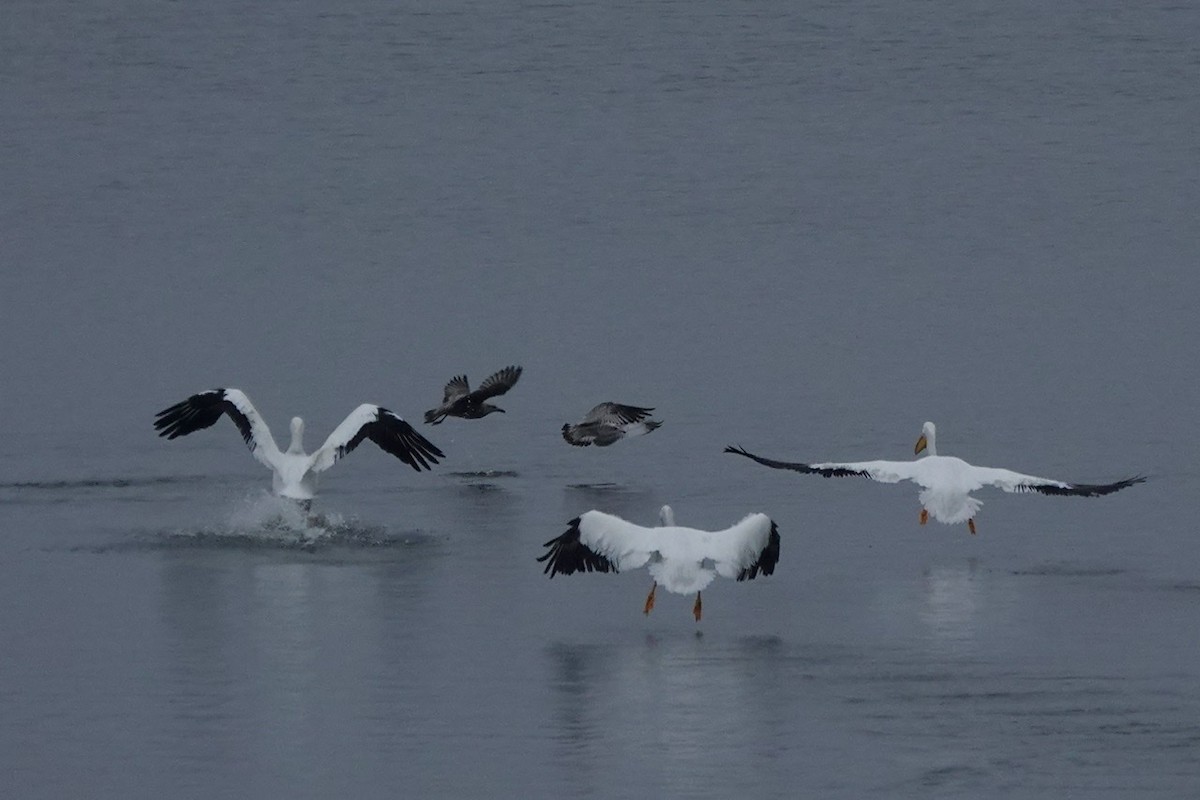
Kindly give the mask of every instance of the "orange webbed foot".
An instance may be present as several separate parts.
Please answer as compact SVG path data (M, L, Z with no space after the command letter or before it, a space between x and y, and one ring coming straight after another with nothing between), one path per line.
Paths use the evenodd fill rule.
M644 605L644 614L648 615L654 607L655 601L655 594L657 586L656 581L652 586Z

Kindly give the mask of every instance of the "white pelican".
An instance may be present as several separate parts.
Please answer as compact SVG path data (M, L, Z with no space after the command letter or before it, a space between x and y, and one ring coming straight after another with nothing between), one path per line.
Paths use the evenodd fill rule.
M523 368L519 366L508 366L485 379L475 391L470 391L467 377L463 375L453 377L444 387L444 397L440 407L425 412L425 423L440 424L448 415L468 419L478 419L495 412L506 413L505 410L484 401L503 394L513 387L521 375Z
M591 510L571 520L567 532L543 545L550 550L536 560L547 562L543 572L552 578L558 573L569 575L578 571L617 572L622 569L636 569L647 565L654 582L644 606L644 613L648 615L654 606L656 589L660 583L670 592L682 594L697 593L692 614L700 622L702 612L701 591L718 575L740 581L773 574L779 555L780 540L776 524L763 513L750 514L733 526L720 531L706 531L675 525L672 509L664 505L660 512L661 527L643 527L606 513Z
M597 405L589 411L581 421L574 425L564 424L562 428L562 436L569 443L576 446L588 446L594 444L599 447L610 445L624 437L646 434L660 427L663 422L646 419L654 409L606 402Z
M299 501L307 508L316 493L317 476L354 449L366 438L416 470L427 469L445 454L414 430L410 424L389 410L370 404L361 404L332 432L321 447L310 455L305 452L302 443L304 424L300 417L291 419L291 442L287 451L280 451L266 423L243 392L233 388L222 388L198 393L158 413L154 425L160 436L172 439L212 426L225 413L235 423L255 458L273 471L273 490L277 495Z
M1107 484L1076 484L1014 472L1006 469L975 466L955 457L938 455L936 448L936 428L932 422L925 422L914 449L914 455L929 450L925 457L912 461L873 461L840 463L834 462L809 464L776 461L754 455L740 448L729 446L724 451L745 456L766 466L828 477L860 476L888 484L908 479L920 486L919 500L922 506L919 521L924 526L930 517L948 524L967 522L971 535L976 533L974 518L982 502L969 494L989 484L1008 492L1022 493L1035 492L1050 495L1102 496L1145 481L1146 477L1138 476Z

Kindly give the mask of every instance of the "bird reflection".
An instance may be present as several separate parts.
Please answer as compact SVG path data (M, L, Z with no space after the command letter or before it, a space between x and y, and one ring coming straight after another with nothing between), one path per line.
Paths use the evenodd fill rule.
M561 702L555 704L555 739L569 751L584 756L589 744L597 739L597 725L591 714L591 697L597 690L598 678L608 672L612 655L610 651L597 645L571 644L556 642L547 648L553 671L552 685Z
M602 510L608 513L635 518L644 513L646 508L661 505L655 492L642 486L611 483L572 484L565 488L563 509L569 517L578 515L583 509L592 508Z
M646 786L648 795L660 784L683 796L704 795L711 788L706 777L718 762L753 762L770 770L782 726L790 723L793 707L778 700L799 682L795 679L805 663L774 637L699 637L689 634L649 634L593 644L553 643L545 649L553 696L553 732L555 772L569 782L571 795L605 794L612 764L620 764L626 778ZM714 739L723 742L718 755L712 749Z
M957 650L972 648L977 636L980 590L977 574L978 564L977 559L970 559L964 564L931 567L926 569L923 575L923 602L919 614L934 639Z

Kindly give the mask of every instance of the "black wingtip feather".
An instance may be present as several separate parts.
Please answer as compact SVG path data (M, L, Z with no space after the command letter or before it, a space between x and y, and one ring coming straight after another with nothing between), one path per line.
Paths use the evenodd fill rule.
M590 446L593 442L586 440L579 440L572 437L572 426L569 424L563 424L561 431L563 439L573 446L584 447Z
M444 453L418 432L406 421L386 408L378 408L374 421L364 425L350 441L338 448L337 456L339 459L355 449L365 438L369 438L384 451L396 457L417 471L430 470L432 464L437 464L439 459L445 457Z
M767 544L760 553L755 563L740 571L736 579L737 581L754 580L760 572L765 576L772 575L779 558L780 550L780 539L776 523L772 521Z
M1147 476L1138 475L1130 478L1107 484L1071 484L1066 487L1024 484L1020 488L1025 491L1035 492L1053 496L1077 496L1092 497L1103 496L1137 484L1146 482Z
M864 477L871 477L869 472L862 470L854 470L841 467L815 467L811 465L799 462L786 462L770 459L753 454L740 447L727 446L723 452L741 455L770 468L794 471L804 474L815 474L826 478L855 476Z
M580 517L576 517L569 522L568 530L563 534L547 542L543 546L550 549L535 561L547 563L542 574L548 574L551 579L557 574L571 575L577 572L587 572L618 573L616 567L604 556L593 551L580 542Z
M198 393L157 413L154 426L160 436L173 439L210 427L224 414L228 413L238 428L245 442L253 448L252 437L248 420L244 416L233 404L226 399L224 389L216 389Z

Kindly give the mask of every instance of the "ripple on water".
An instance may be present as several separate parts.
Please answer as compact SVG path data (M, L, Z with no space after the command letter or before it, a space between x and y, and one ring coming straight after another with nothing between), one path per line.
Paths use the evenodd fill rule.
M1012 574L1018 576L1073 577L1089 578L1094 577L1112 577L1125 574L1127 570L1119 567L1103 565L1085 565L1069 562L1062 561L1058 562L1050 562L1022 569L1012 569Z

